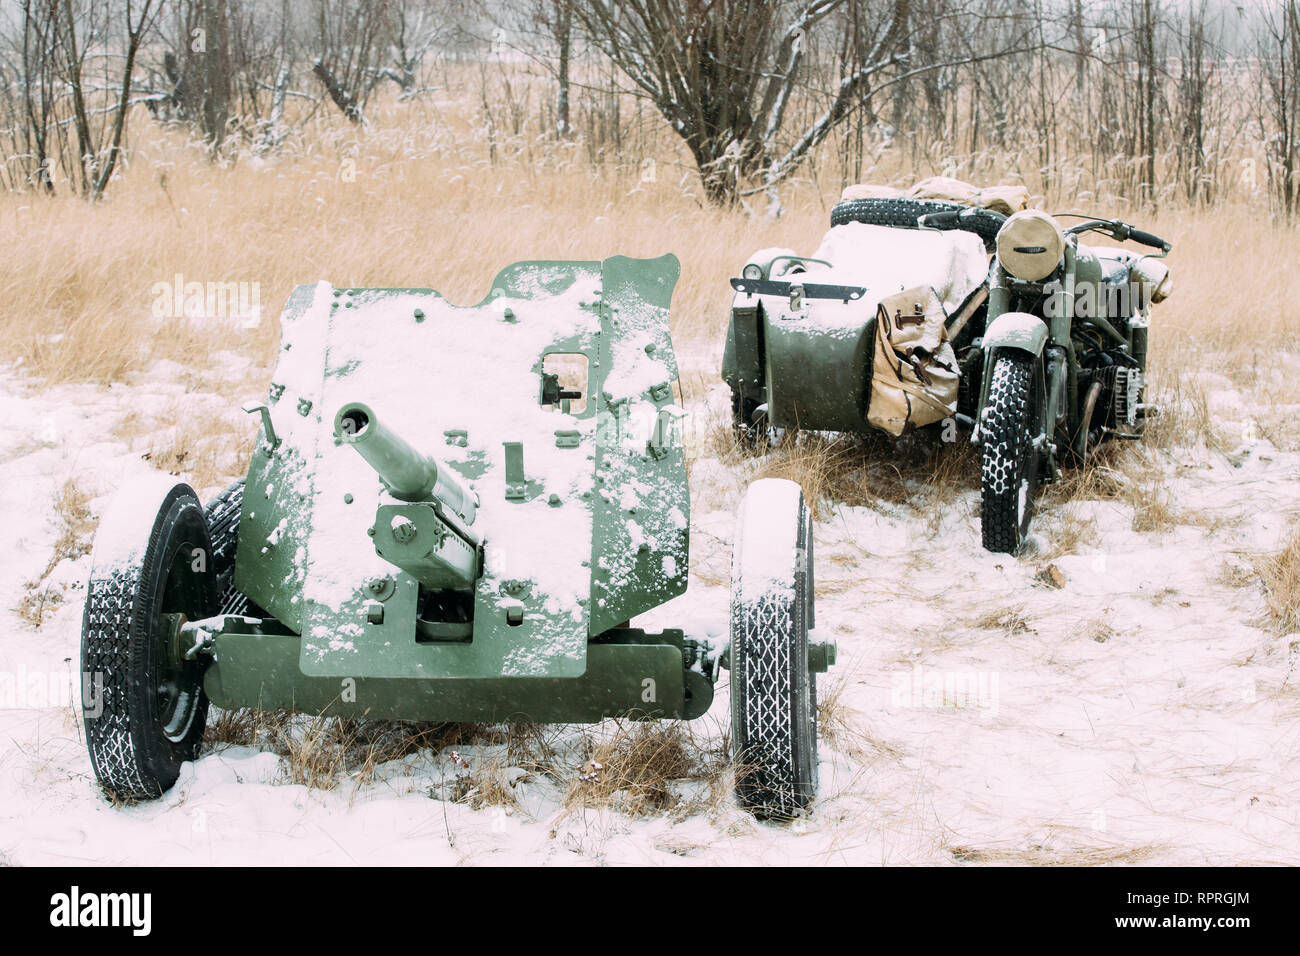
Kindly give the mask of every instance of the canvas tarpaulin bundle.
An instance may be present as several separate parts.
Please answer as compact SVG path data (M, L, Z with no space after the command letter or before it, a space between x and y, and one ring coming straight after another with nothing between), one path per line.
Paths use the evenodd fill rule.
M930 287L917 287L883 298L878 305L871 385L866 418L870 424L896 436L955 414L958 393L958 363L946 330L947 316L937 294Z
M1008 216L1028 206L1029 192L1024 186L997 186L979 187L950 177L929 177L908 189L870 184L851 185L844 190L841 199L846 200L873 198L890 199L909 199L939 201L988 209Z

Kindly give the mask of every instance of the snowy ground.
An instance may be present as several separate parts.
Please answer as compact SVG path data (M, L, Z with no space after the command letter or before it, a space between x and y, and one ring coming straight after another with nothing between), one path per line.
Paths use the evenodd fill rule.
M1148 451L1186 522L1160 532L1135 533L1132 507L1111 500L1049 504L1036 525L1041 551L1015 560L980 550L976 487L968 482L941 512L902 505L828 506L816 529L818 627L839 642L839 663L821 683L822 696L838 690L833 741L822 741L822 797L811 818L789 826L760 825L726 802L692 801L692 784L680 788L687 810L632 817L612 807L564 812L565 781L514 772L514 805L504 808L438 799L460 767L447 753L425 751L385 765L364 785L349 778L330 791L287 783L285 759L270 750L236 746L208 750L157 803L114 809L95 788L68 690L77 661L84 557L58 563L42 588L45 607L16 611L49 563L62 527L52 516L53 501L70 478L90 492L92 512L106 504L108 492L150 469L148 420L182 404L189 416L238 422L228 399L196 391L173 366L131 386L32 388L10 372L0 378L0 521L6 531L0 576L0 861L17 864L670 863L1300 863L1300 697L1296 690L1300 635L1275 636L1262 624L1263 598L1250 570L1253 556L1275 548L1300 509L1300 458L1259 441L1234 454ZM687 596L639 621L720 633L726 626L726 568L738 476L735 467L705 453L693 464L695 578ZM1086 546L1050 560L1045 552L1068 521L1091 529ZM726 720L726 686L695 733L715 741ZM501 747L462 749L463 762L502 761ZM1064 576L1058 589L1039 577L1049 562ZM219 449L206 465L220 480L224 466Z

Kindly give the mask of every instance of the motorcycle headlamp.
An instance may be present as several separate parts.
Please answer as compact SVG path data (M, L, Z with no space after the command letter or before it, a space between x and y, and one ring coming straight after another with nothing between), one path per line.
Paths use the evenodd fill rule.
M1009 217L998 232L996 239L996 256L1002 268L1012 276L1027 281L1039 281L1048 277L1058 267L1065 250L1065 234L1053 216L1037 210L1022 210Z

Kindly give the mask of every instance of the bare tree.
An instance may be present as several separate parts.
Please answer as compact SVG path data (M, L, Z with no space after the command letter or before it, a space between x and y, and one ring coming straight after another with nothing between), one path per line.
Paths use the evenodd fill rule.
M49 58L39 69L49 69L55 88L53 117L44 116L57 147L59 167L78 193L94 201L103 194L121 159L132 97L135 66L144 38L153 27L158 8L154 0L125 0L117 7L101 0L34 0L24 8L34 26L33 42L48 36L50 43L36 54ZM40 116L32 117L34 128L39 129Z
M1188 8L1178 39L1178 75L1175 88L1177 127L1180 134L1177 141L1178 173L1186 197L1193 202L1211 202L1213 186L1213 164L1209 143L1220 52L1213 37L1208 0L1197 0Z
M0 80L3 84L4 127L7 150L5 172L8 188L38 187L49 193L54 192L53 141L56 132L58 89L55 53L57 42L56 28L58 9L51 1L23 0L15 30L16 43L4 49L5 68L0 71Z
M575 13L594 42L655 105L689 149L702 178L705 194L714 203L732 202L738 195L740 177L753 175L778 161L771 154L804 59L807 31L841 6L842 0L815 0L795 12L782 29L780 18L786 5L772 0L720 0L711 4L690 0L630 0L616 4L607 0L575 0ZM888 23L872 51L893 62L909 0L894 0ZM853 89L837 96L833 112L845 112Z
M311 69L330 98L348 120L359 124L363 122L365 105L382 74L378 66L384 39L388 32L393 9L392 0L314 0L318 55Z
M363 123L372 93L388 80L411 98L450 51L479 51L479 106L493 162L503 150L532 147L531 131L577 141L592 164L646 157L664 121L687 148L708 201L727 205L764 192L779 210L778 186L800 170L859 180L888 149L905 151L890 168L1001 172L1016 167L1044 193L1062 197L1074 190L1209 203L1235 174L1245 123L1254 122L1265 151L1269 194L1280 214L1292 219L1300 205L1300 0L1263 0L1246 15L1219 0L915 0L318 0L12 0L0 9L0 189L64 189L99 196L123 157L132 104L146 103L159 119L189 123L215 149L233 140L263 152L332 102L349 121ZM829 163L808 163L827 144Z
M572 134L573 128L570 119L570 74L573 40L573 8L574 0L554 0L555 14L552 31L556 42L557 54L556 132L560 137L567 138Z
M1142 159L1145 172L1139 187L1142 198L1154 203L1156 196L1156 158L1160 143L1158 130L1162 112L1161 79L1164 59L1161 41L1161 27L1162 11L1160 0L1131 0L1130 21L1135 47L1138 130L1138 154Z
M166 96L150 103L155 116L176 118L191 123L214 149L219 147L227 134L231 113L231 99L235 95L231 61L231 10L227 0L172 0L171 16L160 22L160 33L167 45L162 66L168 88Z
M391 0L387 29L387 41L393 66L378 69L379 74L393 81L400 87L402 98L409 98L420 92L419 70L426 57L438 46L445 43L456 28L452 5L446 0Z
M621 69L641 94L649 98L690 150L702 179L706 198L715 203L731 203L747 192L765 190L775 203L775 187L793 172L826 137L881 90L954 66L1030 50L1028 42L998 50L945 57L938 50L936 21L970 17L970 11L957 0L928 0L922 16L918 0L754 0L575 0L575 14L594 43ZM817 106L803 112L794 131L786 129L791 104L797 97ZM935 125L942 125L939 84L927 82ZM820 31L834 55L817 54L813 31ZM834 63L827 89L824 73Z
M1261 130L1265 135L1268 179L1271 194L1275 197L1283 217L1288 223L1294 221L1300 204L1300 45L1300 0L1278 0L1276 7L1264 9L1260 30L1259 53L1264 93L1259 115Z
M543 123L559 138L568 140L574 133L573 111L574 69L580 54L581 35L574 14L575 0L525 0L517 5L502 4L491 0L472 0L467 6L490 34L474 36L480 45L486 43L489 55L495 57L505 51L521 54L554 78L555 94L550 108L554 115L544 117Z

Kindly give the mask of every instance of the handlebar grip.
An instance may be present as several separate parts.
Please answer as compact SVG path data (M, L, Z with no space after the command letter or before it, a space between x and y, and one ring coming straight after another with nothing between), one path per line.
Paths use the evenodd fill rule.
M1129 231L1128 238L1141 244L1167 252L1171 250L1172 246L1169 242L1151 233L1134 228Z

